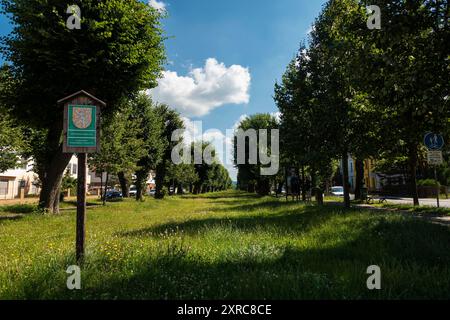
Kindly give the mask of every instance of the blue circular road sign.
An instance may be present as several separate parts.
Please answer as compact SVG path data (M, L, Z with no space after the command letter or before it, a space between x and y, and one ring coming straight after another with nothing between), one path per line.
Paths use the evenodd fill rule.
M433 133L428 133L425 135L424 142L425 146L430 150L440 150L443 148L444 144L444 139L442 135Z

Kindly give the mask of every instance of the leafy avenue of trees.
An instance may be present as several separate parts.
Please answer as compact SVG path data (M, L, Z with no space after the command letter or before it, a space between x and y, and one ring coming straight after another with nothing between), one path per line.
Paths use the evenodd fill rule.
M102 112L102 152L91 157L90 166L99 172L104 172L118 176L123 193L127 197L129 185L135 182L138 188L137 199L141 199L150 169L157 169L157 198L163 198L163 186L167 181L169 173L174 174L169 163L171 146L170 137L172 130L183 127L180 115L165 105L154 105L141 91L155 87L165 61L164 36L160 21L164 13L139 0L74 0L69 4L81 7L81 29L70 29L66 27L67 13L67 3L56 0L0 0L0 10L11 17L13 29L9 35L1 39L1 51L7 63L0 71L0 172L16 166L20 154L32 157L41 183L40 206L48 212L58 213L62 179L71 156L62 152L63 107L57 104L57 100L83 89L93 94L107 103L107 107ZM185 177L182 172L170 179L181 185L198 182L193 166ZM209 186L222 184L222 177L215 178L211 172ZM26 125L27 134L21 135ZM136 182L130 178L136 175Z
M372 0L368 1L346 0L330 0L316 21L307 46L302 46L294 60L289 64L280 84L275 85L275 100L282 114L281 119L282 154L285 161L309 170L312 176L318 175L326 176L333 159L342 158L343 162L343 176L346 206L350 205L349 196L347 154L351 153L357 160L357 191L362 183L361 159L387 157L390 163L401 157L406 157L409 170L411 191L415 204L418 204L416 174L423 135L429 131L442 133L448 137L450 118L449 98L450 74L449 43L450 39L449 20L449 1ZM367 20L366 5L377 5L381 8L382 30L369 30L366 25Z
M343 166L344 205L350 206L347 157L350 153L356 160L356 198L363 183L363 159L373 158L389 170L405 167L409 174L410 193L418 205L417 173L423 163L424 151L421 143L425 132L438 132L450 137L450 51L449 0L329 0L316 20L307 43L301 45L298 54L288 65L280 83L275 84L274 99L280 111L280 119L268 114L256 114L242 121L238 129L280 129L281 149L280 172L274 176L262 176L259 154L257 164L237 164L239 188L266 196L274 185L279 189L285 181L285 169L294 167L301 179L304 200L306 183L320 190L330 182L340 160ZM150 170L156 170L156 198L186 190L195 193L222 190L232 186L227 170L218 162L174 165L171 160L172 148L181 141L171 141L174 130L185 128L181 116L168 106L153 103L143 91L155 87L165 61L161 20L163 13L138 0L75 0L70 3L82 7L81 29L71 30L66 27L67 4L54 0L0 0L1 11L11 17L14 26L11 34L1 39L1 51L8 63L0 69L0 172L15 166L21 157L34 159L36 171L41 183L40 206L50 212L58 212L62 179L71 155L62 153L62 135L63 111L56 101L83 88L106 102L107 106L103 113L102 136L102 151L89 159L91 168L118 177L123 194L127 197L130 184L137 185L137 201L142 199ZM381 30L367 28L367 5L378 5L381 9ZM191 154L194 149L213 149L206 141L191 144ZM438 174L444 180L449 176L447 164Z
M340 160L343 168L344 203L350 207L348 155L352 155L356 159L355 168L356 174L355 197L360 198L360 190L363 184L364 159L376 159L381 164L402 164L409 173L410 192L417 206L418 198L416 178L420 159L423 159L422 139L426 132L438 132L449 138L450 130L449 88L450 84L450 56L449 1L409 0L330 0L324 6L314 25L307 44L301 46L295 58L289 63L280 83L276 83L274 98L281 114L279 124L270 123L270 115L256 115L241 122L241 129L280 128L281 172L277 177L261 177L257 174L259 165L238 165L238 188L267 195L270 190L269 185L283 185L287 168L296 168L302 184L307 182L306 176L310 177L312 186L320 191L329 184ZM367 27L368 14L366 8L369 4L381 7L381 30L372 30ZM440 176L445 176L447 171L443 167Z

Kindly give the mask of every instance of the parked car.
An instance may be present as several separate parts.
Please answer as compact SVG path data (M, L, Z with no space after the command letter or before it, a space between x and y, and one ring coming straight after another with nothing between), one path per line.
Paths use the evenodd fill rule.
M123 197L121 192L115 190L111 190L106 192L105 197L106 201L117 201L122 199Z
M137 193L137 189L135 185L131 185L129 191L129 196L131 197L135 197Z
M331 195L336 196L343 197L344 195L344 188L341 186L335 186L331 188Z
M148 190L148 195L153 196L155 195L156 191L157 190L153 189L149 191Z

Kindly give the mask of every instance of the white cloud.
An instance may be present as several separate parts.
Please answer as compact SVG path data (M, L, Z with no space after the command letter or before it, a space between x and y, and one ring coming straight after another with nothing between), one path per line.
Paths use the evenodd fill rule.
M227 104L247 104L250 98L249 93L251 78L249 69L238 65L233 65L227 68L224 63L220 63L214 58L207 59L204 67L192 69L187 76L179 76L175 71L167 71L163 72L163 76L158 82L158 87L148 91L153 99L161 103L165 103L179 111L182 115L189 116L202 116L207 114L214 109Z
M161 11L164 11L166 7L166 5L163 1L153 0L149 0L149 5L154 8Z

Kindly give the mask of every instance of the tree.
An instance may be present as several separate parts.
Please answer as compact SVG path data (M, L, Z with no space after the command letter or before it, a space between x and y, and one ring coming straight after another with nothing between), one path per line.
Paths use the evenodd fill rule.
M122 193L127 194L127 186L123 184L123 179L121 182L121 176L129 175L137 169L136 159L138 159L145 154L144 143L139 137L142 131L141 125L137 120L136 107L134 101L130 100L122 105L117 111L106 120L102 128L101 137L101 148L100 152L92 155L88 161L92 169L101 173L106 172L107 176L105 183L105 193L110 174L117 174L122 188Z
M139 139L143 142L143 152L141 156L137 158L138 160L136 164L137 168L136 173L136 200L142 200L148 176L151 169L155 169L158 164L162 161L162 157L164 150L166 141L163 136L164 123L163 114L161 114L162 107L158 107L154 105L148 95L141 93L137 97L133 102L134 114L136 118L136 123L142 128L137 137Z
M193 164L184 164L184 163L176 165L172 163L167 171L168 173L166 181L167 184L175 189L175 186L178 190L178 194L183 194L183 191L186 187L191 193L193 190L193 186L199 179L197 173Z
M285 169L294 167L301 171L302 193L302 199L306 201L306 175L308 171L311 176L314 188L318 185L318 177L329 175L329 171L331 160L335 155L327 143L333 136L324 136L331 131L323 128L323 120L324 116L318 100L318 88L313 81L318 78L311 76L316 60L312 60L306 47L302 44L297 55L288 66L283 76L280 84L276 83L274 99L280 111L281 161L284 165Z
M163 104L156 107L156 111L163 126L159 140L160 139L162 142L162 152L161 161L157 164L155 181L156 185L155 199L163 199L165 194L163 189L166 178L167 172L172 163L171 154L172 156L172 150L180 141L172 141L172 135L175 130L184 129L184 124L178 112L171 109L166 105Z
M448 44L450 40L449 11L449 0L418 0L414 1L396 0L385 0L367 1L363 0L362 4L378 5L381 9L382 23L382 30L378 32L361 32L360 36L362 40L360 47L361 67L363 74L370 74L370 77L360 78L360 84L367 88L371 101L381 109L386 117L385 133L391 136L397 142L385 145L385 149L395 150L399 143L405 146L407 152L411 191L415 205L419 205L416 181L419 148L424 134L428 131L448 133L450 113L449 100L450 79L449 77L450 65Z
M108 103L104 114L112 114L133 93L156 86L156 80L160 73L165 57L163 46L163 37L160 25L161 12L137 0L73 0L70 5L78 5L81 10L81 29L70 30L66 27L67 13L67 3L56 0L1 0L1 10L12 18L13 30L9 36L2 38L2 49L6 61L11 61L11 70L14 81L10 91L2 98L6 107L13 112L16 119L41 131L44 136L41 150L32 156L38 164L38 174L42 182L40 206L52 212L59 212L59 192L63 173L72 155L62 153L62 134L63 108L56 101L82 88Z
M21 160L21 156L26 150L27 146L25 140L24 142L23 128L17 127L12 119L6 114L4 110L0 106L0 173L10 169L16 168Z
M24 135L24 128L17 125L8 113L4 105L2 105L0 100L0 173L17 166L22 154L27 151L27 146ZM8 68L5 66L0 69L0 95L7 91L11 80L9 75Z
M70 173L70 169L67 169L63 177L61 187L61 194L60 199L63 200L64 196L64 191L66 190L70 190L70 192L74 192L71 194L75 194L77 186L77 179L72 177Z
M255 139L256 145L251 147L256 147L256 164L251 163L250 145L252 142L252 138L245 138L245 150L238 150L238 140L237 133L235 133L234 142L234 157L235 165L238 169L238 185L240 189L252 192L255 191L261 195L265 195L269 194L272 183L275 179L274 176L266 176L261 174L261 169L265 166L261 161L259 150L271 150L271 139L267 139L267 146L263 146L258 133L259 129L268 131L268 137L270 137L270 132L272 129L279 130L279 125L276 118L272 115L268 114L255 114L241 121L238 128L244 132L252 129L256 131L256 135ZM243 152L244 154L245 163L238 163L238 156L237 152Z

